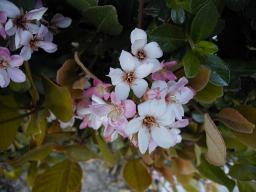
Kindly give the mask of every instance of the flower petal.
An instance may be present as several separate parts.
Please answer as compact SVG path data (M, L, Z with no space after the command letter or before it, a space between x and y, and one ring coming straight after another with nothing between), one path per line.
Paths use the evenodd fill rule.
M129 121L127 125L125 130L126 134L130 136L131 135L139 131L140 128L142 128L142 118L138 117L139 118L135 118Z
M20 54L26 62L27 61L30 59L33 52L33 50L28 46L24 46L21 50Z
M123 102L124 108L124 116L127 118L131 118L135 115L136 111L136 104L131 100L126 100Z
M193 90L187 87L183 87L180 91L176 92L175 96L176 98L179 102L179 103L183 104L187 104L194 96L195 94Z
M152 72L153 66L152 64L141 64L137 66L135 70L135 74L137 78L144 78L146 77Z
M176 143L176 137L171 134L170 133L167 128L161 127L155 127L151 129L152 138L153 138L157 145L164 148L168 148L175 145Z
M41 48L48 53L53 53L57 51L57 45L51 42L43 41L39 41L37 45L39 45L37 46Z
M5 47L0 47L0 58L8 61L9 59L10 61L10 53L9 49L8 49Z
M135 55L136 56L139 51L143 51L145 44L146 46L147 41L144 39L140 39L136 40L133 44L132 42L131 50L134 56Z
M117 86L116 84L115 91L115 93L118 99L123 100L127 99L128 96L130 91L130 86L127 84L123 82L121 84L120 82Z
M133 91L136 96L136 97L141 98L147 89L148 88L148 84L147 81L146 81L143 79L136 79L132 85L131 87Z
M147 151L149 144L150 136L149 132L147 128L143 128L139 130L138 135L138 144L140 152L143 154Z
M122 50L121 54L119 58L120 64L122 69L127 72L133 71L135 69L136 61L135 59L129 52Z
M55 25L60 28L66 28L71 25L72 21L72 19L68 17L64 17L62 14L58 13L54 15L51 21L51 24Z
M175 122L170 126L173 128L182 128L186 127L189 123L189 120L187 119L181 119L183 120L179 120Z
M132 45L136 40L140 39L143 39L147 41L147 35L145 31L141 29L135 28L131 33L130 38Z
M17 27L14 25L13 20L14 19L9 19L5 25L5 30L8 35L11 36L15 34L17 30Z
M123 81L122 78L122 77L124 73L120 68L113 69L115 68L110 68L110 71L108 75L106 76L109 76L111 79L112 84L115 85L116 85Z
M174 114L177 120L181 120L184 115L184 110L182 105L181 104L171 103L173 104L168 104L167 111L170 115L173 115Z
M150 100L145 102L144 102L138 105L138 112L141 117L145 117L150 111L150 107L152 100Z
M22 65L24 61L23 57L19 55L13 55L12 54L11 59L9 63L12 67L18 67Z
M16 68L9 68L11 67L7 68L7 71L9 75L11 80L15 82L20 83L26 81L26 77L24 73L20 69Z
M152 72L153 73L158 71L162 69L163 67L160 62L156 59L153 59L149 58L145 60L144 63L151 64L153 65Z
M48 9L44 7L40 7L42 8L34 9L25 14L25 18L28 20L40 20L47 10Z
M6 71L7 70L1 70L0 68L0 87L4 88L8 86L10 82L10 78Z
M7 16L5 12L4 11L0 11L0 23L3 24L7 21Z
M0 7L0 11L1 11L5 12L8 17L11 18L15 18L20 15L20 11L18 7L16 5L9 1L5 0L1 0Z
M20 38L20 43L23 45L28 45L29 47L30 43L30 42L33 37L33 35L28 31L23 31L22 33L21 31Z
M158 43L154 42L149 42L151 43L146 44L144 48L144 50L148 58L159 58L163 56L163 52L160 47Z

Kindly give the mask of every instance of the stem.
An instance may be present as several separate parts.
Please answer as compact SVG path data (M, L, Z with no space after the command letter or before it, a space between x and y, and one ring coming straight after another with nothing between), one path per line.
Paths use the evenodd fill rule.
M188 35L187 39L192 50L193 49L196 47L191 37L189 36Z
M139 2L138 17L138 27L141 28L142 28L143 22L143 14L144 4L144 0L138 0Z
M42 108L38 108L24 114L14 117L11 118L6 120L0 121L0 124L8 123L8 122L23 118L29 116L34 113L36 112L44 109L44 107L40 107Z
M75 52L74 57L74 58L76 62L81 68L85 73L86 74L91 78L94 79L100 79L98 78L87 68L85 66L81 61L78 55L78 52Z

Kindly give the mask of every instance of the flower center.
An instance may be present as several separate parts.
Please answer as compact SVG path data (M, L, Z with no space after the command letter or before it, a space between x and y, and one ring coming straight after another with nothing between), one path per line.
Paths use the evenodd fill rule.
M8 67L8 63L4 60L0 60L0 69L6 69Z
M135 75L134 72L129 72L125 73L125 75L123 76L123 80L127 82L128 84L132 84L136 78L135 79Z
M143 50L139 50L137 54L137 58L140 60L144 60L146 57L146 55L144 51Z
M30 46L32 50L37 51L38 49L38 41L40 41L40 39L39 39L35 37L31 39L29 43Z
M176 98L175 95L167 94L165 98L166 102L169 103L175 103L176 102Z
M113 108L109 114L108 115L109 119L110 117L112 121L117 121L123 113L123 110L118 106L113 106Z
M22 15L20 16L14 20L14 24L19 28L24 29L22 30L26 30L26 25L27 21L25 17Z
M153 126L157 124L156 119L155 117L151 116L146 116L143 120L143 125L147 127L147 128L151 128Z

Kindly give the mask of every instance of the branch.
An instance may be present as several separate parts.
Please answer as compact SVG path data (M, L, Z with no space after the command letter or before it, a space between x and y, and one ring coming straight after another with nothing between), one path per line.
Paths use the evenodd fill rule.
M87 75L91 78L94 79L100 79L98 78L87 68L85 66L81 61L78 55L78 52L75 52L74 54L74 58L76 62L81 68L85 73Z

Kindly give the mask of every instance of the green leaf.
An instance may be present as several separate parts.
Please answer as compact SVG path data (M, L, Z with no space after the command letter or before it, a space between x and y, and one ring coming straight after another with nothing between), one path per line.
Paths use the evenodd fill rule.
M205 65L209 67L211 70L212 71L210 79L211 83L212 83L217 86L226 86L229 84L230 78L230 71L228 67L218 56L214 55L210 55L206 57L205 61Z
M59 163L50 168L46 169L46 171L41 174L37 175L32 191L33 192L74 192L79 191L81 184L82 175L82 171L78 163L73 162L66 160L64 161Z
M187 11L191 10L190 9L190 0L166 0L167 6L170 8L179 9L183 9Z
M181 24L184 23L185 19L185 12L184 10L179 8L180 9L172 9L171 12L171 17L173 22L177 24Z
M204 117L204 126L203 124L206 134L206 139L207 149L206 158L208 162L212 164L217 166L221 166L225 164L226 162L226 146L224 142L223 138L220 132L211 118L208 114L205 114Z
M20 125L21 121L21 118L19 118L19 114L20 115L16 109L13 109L5 107L1 105L0 106L0 133L1 131L0 138L0 150L2 150L7 148L11 145L15 138L17 129Z
M97 1L95 0L67 0L68 3L75 8L82 12L86 10L91 7L96 6L97 6Z
M252 133L254 128L255 128L255 125L247 120L245 117L236 110L231 108L224 108L218 115L217 113L218 120L225 124L226 126L235 131L243 133Z
M206 4L208 0L190 0L189 8L190 12L195 13L203 6Z
M72 99L70 94L67 88L61 87L57 85L47 78L45 77L44 76L43 81L46 95L45 98L45 103L47 108L60 120L64 122L67 122L72 118L73 114L73 108Z
M196 53L191 50L189 51L185 54L185 55L182 60L182 65L183 63L185 73L188 78L192 78L194 77L199 73L200 69L200 61L196 54Z
M116 164L116 160L115 155L110 149L107 144L102 137L98 134L96 134L96 138L98 145L99 148L102 154L104 159L108 162L110 166L114 166Z
M211 42L207 41L201 41L197 43L195 49L197 51L202 54L213 54L217 52L218 52L218 46Z
M230 169L229 175L230 175L234 178L239 179L237 180L248 181L255 180L256 178L256 166L248 164L237 164L233 166Z
M169 24L164 24L156 28L149 33L149 36L152 41L154 41L158 42L163 51L167 52L171 52L185 45L186 41L185 35L183 30L180 28L176 26Z
M152 181L151 177L146 168L143 164L141 164L140 160L129 160L125 165L123 171L123 175L126 182L130 187L139 192L144 191L149 187Z
M85 146L75 145L71 146L69 146L65 148L65 151L66 155L70 160L75 161L87 161L93 159L98 158L96 154L90 150Z
M45 159L50 153L51 152L53 147L48 145L44 145L33 149L29 151L22 156L16 159L11 161L10 164L13 166L17 167L21 166L25 163L29 161L37 161Z
M213 32L217 24L219 15L216 7L212 0L208 0L206 4L202 6L195 16L192 22L191 27L191 36L193 40L198 41L208 38Z
M87 22L97 27L97 30L102 32L107 33L111 35L116 35L120 34L123 28L120 24L118 20L118 17L117 12L115 7L111 5L107 5L103 6L98 6L92 7L83 12L83 15Z
M30 118L26 131L26 135L30 136L35 137L38 135L42 135L43 136L42 141L45 135L46 130L48 126L47 117L48 114L46 110L43 110L41 111L36 112L30 116ZM37 142L39 143L43 142L41 141L42 142Z
M238 181L237 183L239 190L239 191L244 192L251 192L256 191L256 183L252 181L253 182L247 181Z
M221 87L216 86L211 83L208 83L206 87L202 90L198 92L197 93L195 99L200 102L203 103L212 103L218 99L218 98L223 96L223 88Z
M222 185L226 186L229 190L229 191L233 191L235 184L235 182L227 177L227 175L218 167L214 166L210 164L204 159L202 157L200 167L199 165L198 169L202 175L211 180Z

